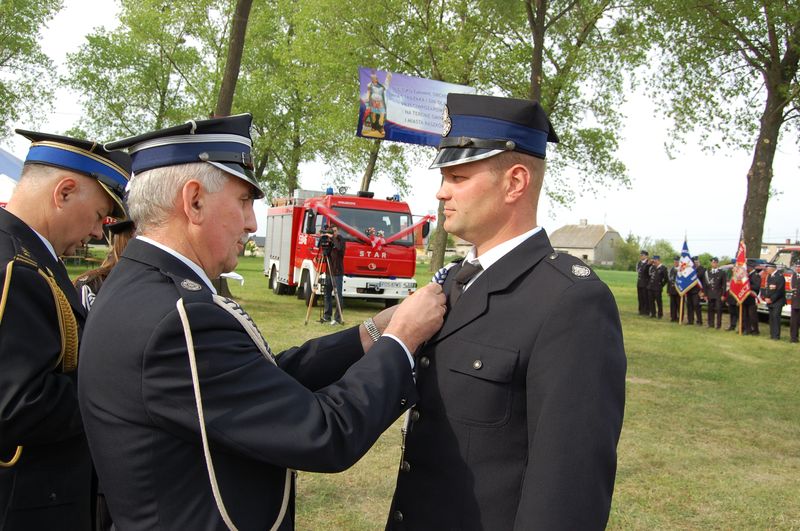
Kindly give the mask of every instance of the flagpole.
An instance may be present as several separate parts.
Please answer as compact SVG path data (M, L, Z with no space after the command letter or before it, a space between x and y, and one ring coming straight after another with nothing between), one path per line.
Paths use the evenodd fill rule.
M738 335L742 336L743 328L743 309L742 302L738 301L739 320L738 321Z
M681 293L680 301L679 320L679 324L683 324L683 311L684 299L685 295Z

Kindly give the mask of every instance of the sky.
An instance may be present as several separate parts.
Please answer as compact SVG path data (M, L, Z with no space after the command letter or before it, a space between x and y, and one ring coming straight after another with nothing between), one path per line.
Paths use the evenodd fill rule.
M631 182L630 187L602 191L596 196L579 194L579 198L567 206L553 204L544 198L540 202L537 222L551 233L565 224L577 224L583 218L590 224L605 224L626 236L630 234L653 240L665 239L678 251L686 235L691 254L709 253L720 256L734 256L738 245L746 186L746 175L751 163L752 151L722 150L712 154L702 151L697 145L683 145L671 160L664 147L668 139L668 122L657 114L653 103L644 94L633 92L622 110L625 116L618 158L627 166ZM800 210L796 207L800 193L800 147L786 139L781 140L774 162L772 188L781 192L769 201L763 236L765 242L795 241L800 235ZM103 2L109 9L101 11L94 0L65 0L63 9L42 32L42 47L64 74L66 54L77 50L92 29L99 26L110 28L116 25L116 3ZM441 179L439 172L423 166L412 168L408 178L412 192L403 198L411 205L412 213L422 215L436 211L435 194ZM69 129L82 113L77 94L60 88L53 112L37 129L57 134ZM301 167L300 181L302 188L322 190L334 181L320 164L308 164ZM3 146L23 160L29 144L19 136L3 141ZM379 198L397 193L386 180L379 180L370 187ZM257 205L260 235L265 231L265 205ZM357 191L361 178L359 173L349 183L351 193ZM31 124L20 122L13 127L30 128ZM679 192L686 188L695 191L687 195ZM353 83L358 84L357 72L353 72ZM354 101L354 119L359 107ZM432 161L436 151L430 147Z

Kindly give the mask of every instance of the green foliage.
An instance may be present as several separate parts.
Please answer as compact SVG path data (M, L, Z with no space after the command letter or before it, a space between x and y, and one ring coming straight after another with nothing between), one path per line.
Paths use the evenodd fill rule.
M172 125L209 114L213 107L223 67L219 58L225 56L226 21L230 9L229 2L222 0L181 0L170 2L159 0L123 0L120 27L113 31L98 29L87 37L87 42L76 52L68 56L69 73L63 82L81 94L85 112L75 128L92 136L105 139L136 134Z
M41 0L34 2L26 0L1 0L0 5L0 139L9 133L9 124L23 118L34 121L47 109L52 99L52 61L42 52L39 42L42 28L61 8L63 0Z
M648 251L650 257L657 255L661 257L661 263L670 264L674 255L678 254L667 240L659 239L652 241L647 237L642 238L629 233L627 237L623 240L614 240L615 262L614 269L626 271L635 271L637 262L639 261L640 251L644 250Z

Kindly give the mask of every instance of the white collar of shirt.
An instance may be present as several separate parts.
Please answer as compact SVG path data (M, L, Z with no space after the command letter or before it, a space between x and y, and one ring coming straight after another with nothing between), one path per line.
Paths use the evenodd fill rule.
M538 226L531 230L503 242L490 249L480 256L476 258L476 249L474 246L469 250L464 260L474 265L480 265L482 269L476 275L471 278L469 283L465 285L464 290L468 289L471 284L485 271L502 258L518 246L537 233L542 230L542 227Z
M59 259L55 252L54 248L50 242L42 235L35 230L31 228L32 231L38 236L49 251L54 258L55 258L58 263Z
M149 238L144 236L138 235L136 238L154 246L173 256L186 265L199 276L214 294L217 293L210 280L201 267L180 253L171 248Z

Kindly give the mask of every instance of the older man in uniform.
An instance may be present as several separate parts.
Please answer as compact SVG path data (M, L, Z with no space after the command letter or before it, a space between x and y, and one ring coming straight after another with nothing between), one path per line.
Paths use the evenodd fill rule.
M416 398L410 353L441 326L446 301L438 284L424 287L402 303L393 314L388 310L356 327L312 341L274 357L255 324L238 304L215 293L209 280L234 269L248 235L257 229L252 202L263 195L251 171L250 114L198 121L108 144L109 149L128 148L134 171L127 202L139 235L131 241L98 295L88 319L81 356L79 399L94 460L114 522L121 529L294 529L294 469L322 472L341 471L356 462L383 432Z
M109 153L95 142L36 132L16 130L32 142L18 186L6 209L0 209L0 285L3 289L0 310L0 530L89 530L92 525L94 499L91 462L78 407L76 377L78 343L87 314L59 256L72 254L92 238L102 238L102 223L108 215L124 216L120 200L130 174L130 159L125 153Z
M663 313L662 290L667 281L668 273L666 266L662 264L659 254L652 257L652 263L650 267L650 278L648 284L648 307L650 318L663 318Z
M474 244L464 261L448 270L443 284L450 306L443 328L424 345L418 358L417 385L421 400L410 414L405 448L387 526L391 530L419 530L600 529L607 521L615 479L616 448L623 417L626 362L617 307L609 289L581 260L554 251L544 230L536 224L537 204L543 181L546 143L558 139L538 102L476 95L448 94L444 136L432 167L441 169L443 180L436 197L444 202L444 229Z
M707 317L708 327L720 329L722 324L723 303L726 299L727 287L727 277L725 271L719 268L719 258L713 257L711 261L711 268L705 271L704 279L705 291L708 300Z

